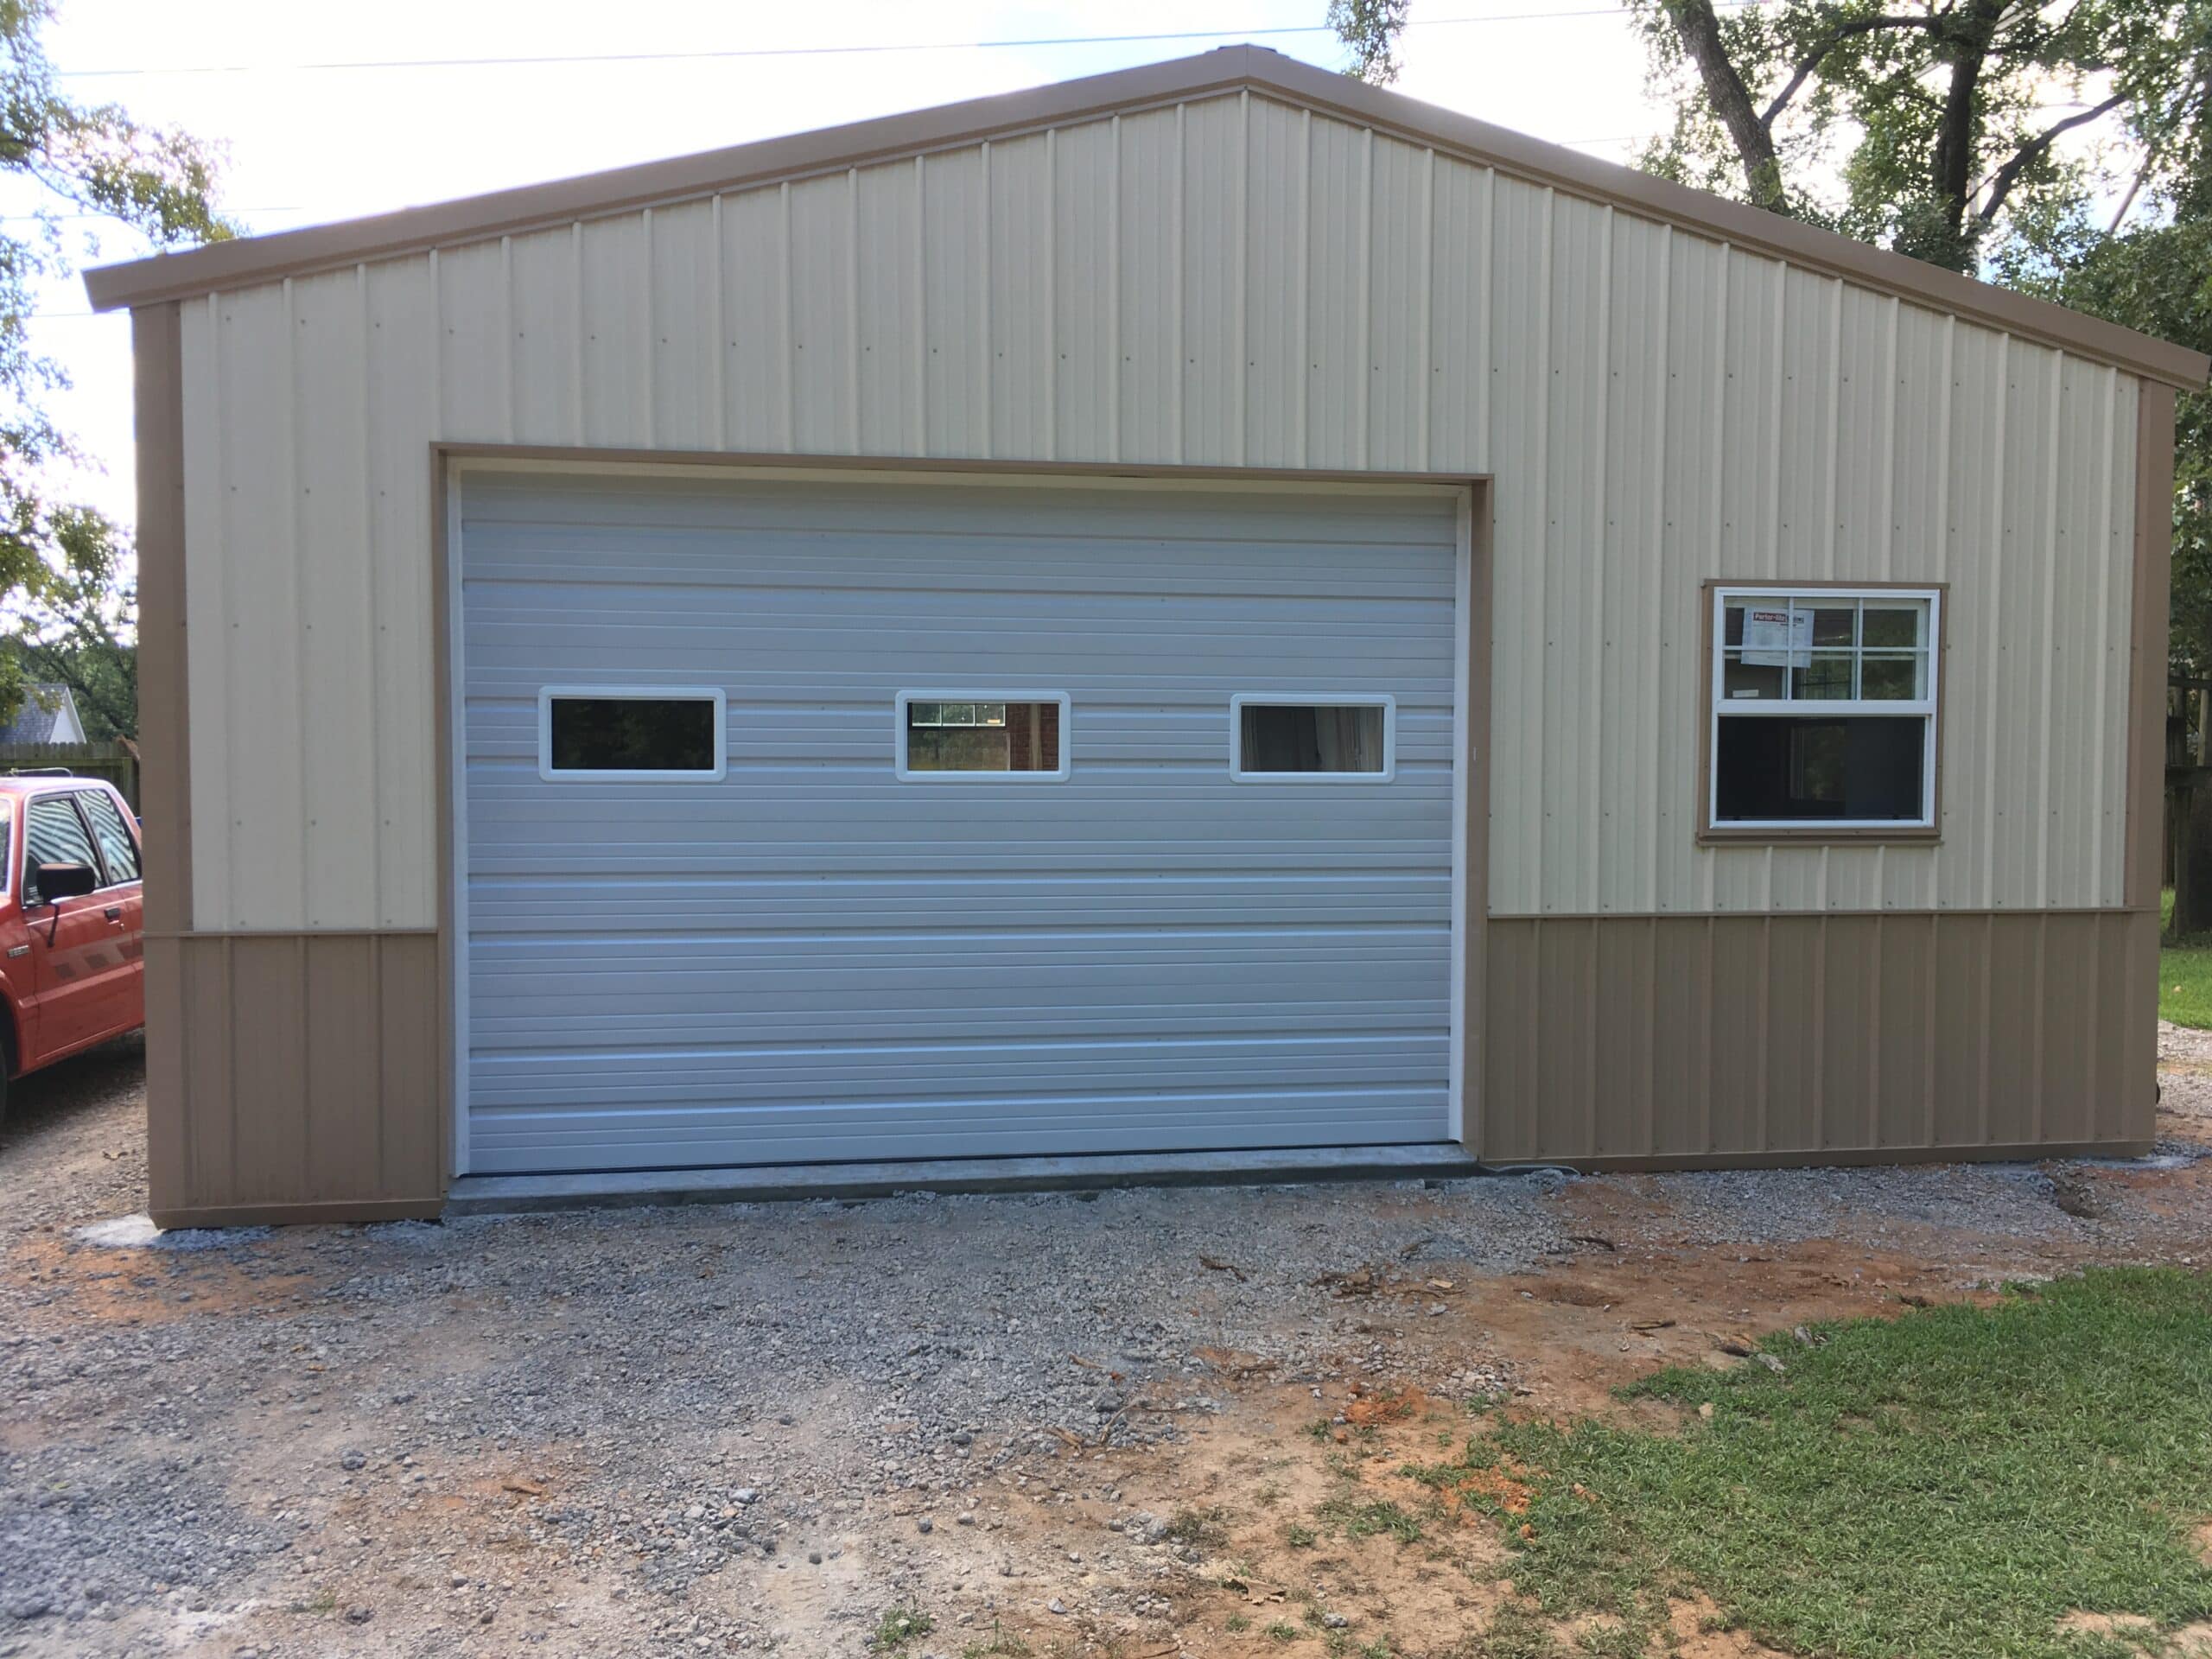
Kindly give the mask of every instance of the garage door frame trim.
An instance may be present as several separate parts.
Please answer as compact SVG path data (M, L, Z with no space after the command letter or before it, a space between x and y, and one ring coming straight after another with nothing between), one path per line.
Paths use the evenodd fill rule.
M1448 1130L1471 1156L1480 1156L1484 977L1487 914L1489 768L1487 736L1491 708L1491 492L1489 476L1452 474L907 457L661 451L433 441L429 448L439 924L441 1120L448 1181L467 1172L467 1051L465 759L461 643L461 483L467 472L588 473L636 477L695 475L702 467L770 480L901 484L1001 482L1020 488L1123 481L1134 486L1262 490L1283 484L1387 495L1446 491L1458 494L1454 593L1455 663Z

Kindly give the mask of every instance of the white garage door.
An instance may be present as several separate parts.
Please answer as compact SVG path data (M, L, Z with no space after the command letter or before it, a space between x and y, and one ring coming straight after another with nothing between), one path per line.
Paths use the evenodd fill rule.
M1446 1138L1450 1022L1456 501L1448 494L771 480L471 471L460 491L461 810L467 1167L485 1173L971 1155L1414 1143Z

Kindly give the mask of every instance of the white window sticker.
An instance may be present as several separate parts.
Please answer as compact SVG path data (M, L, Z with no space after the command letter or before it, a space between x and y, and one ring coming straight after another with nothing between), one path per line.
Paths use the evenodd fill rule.
M1785 605L1749 607L1745 614L1741 662L1752 665L1803 668L1808 664L1813 639L1814 613L1810 608L1798 608Z

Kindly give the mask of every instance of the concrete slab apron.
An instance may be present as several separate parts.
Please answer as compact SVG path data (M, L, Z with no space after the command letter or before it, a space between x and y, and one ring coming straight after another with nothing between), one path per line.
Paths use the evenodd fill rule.
M1484 1171L1457 1143L1414 1145L1198 1153L982 1159L457 1178L451 1185L446 1213L450 1216L602 1207L880 1197L910 1192L958 1193L1096 1190L1143 1186L1210 1186L1328 1180L1465 1179Z

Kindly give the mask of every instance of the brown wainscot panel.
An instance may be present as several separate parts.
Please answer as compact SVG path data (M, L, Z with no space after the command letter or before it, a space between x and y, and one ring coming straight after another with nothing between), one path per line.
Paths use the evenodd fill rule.
M443 1205L444 1176L437 939L428 932L366 933L154 934L146 942L150 1214L163 1227L434 1216Z
M1481 1159L1494 1165L1544 1161L1593 1168L1803 1165L2146 1151L2154 1135L2156 914L2149 911L1493 917L1486 924L1487 1028Z

